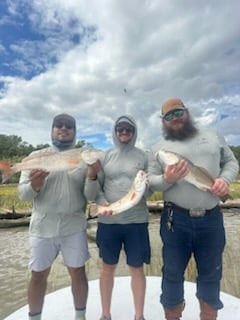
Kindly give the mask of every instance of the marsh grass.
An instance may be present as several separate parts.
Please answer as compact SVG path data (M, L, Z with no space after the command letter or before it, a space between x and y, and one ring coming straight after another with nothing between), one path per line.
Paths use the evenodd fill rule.
M235 180L230 186L230 195L231 195L233 199L239 199L240 197L240 180Z
M0 212L8 211L12 211L14 209L19 212L29 212L31 211L32 203L31 201L23 201L18 198L17 191L17 186L16 184L13 184L9 185L0 185Z
M12 210L13 206L16 211L23 211L30 212L31 210L32 202L30 201L23 201L18 198L17 191L17 184L8 184L4 185L0 185L0 211L7 210ZM231 184L230 189L230 193L234 200L235 199L239 199L240 197L240 180L236 180ZM162 192L154 192L151 197L149 197L150 202L151 201L158 201L162 200Z

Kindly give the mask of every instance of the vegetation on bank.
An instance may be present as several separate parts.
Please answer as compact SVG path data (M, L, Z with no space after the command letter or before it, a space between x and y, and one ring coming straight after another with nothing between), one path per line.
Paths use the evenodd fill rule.
M18 198L17 191L17 184L11 184L7 185L0 185L0 212L11 211L14 209L17 212L30 212L32 207L32 205L31 201L23 201Z
M32 205L31 201L23 201L18 198L17 191L17 184L9 184L7 185L0 185L0 212L11 211L13 210L13 208L18 212L30 212L31 210ZM235 199L240 199L240 180L236 180L231 186L230 191L231 196ZM162 193L160 192L156 192L147 200L154 201L158 201L162 200Z

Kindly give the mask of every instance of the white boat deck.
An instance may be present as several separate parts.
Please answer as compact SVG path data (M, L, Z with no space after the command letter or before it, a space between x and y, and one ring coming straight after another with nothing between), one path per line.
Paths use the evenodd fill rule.
M74 320L74 311L70 286L46 295L43 313L42 320ZM130 277L116 277L115 280L112 303L112 320L134 320L134 313L132 297L130 286ZM160 277L149 276L147 279L147 287L145 309L145 316L146 320L151 320L164 319L162 307L159 301L161 280ZM218 320L240 320L240 299L237 298L225 293L221 292L221 298L224 304L224 309L220 310L219 313ZM87 320L97 320L100 318L101 310L99 288L99 280L89 281L89 295L87 309ZM199 310L198 301L195 295L195 283L185 282L185 294L186 306L183 315L183 320L194 320L199 319ZM28 307L27 305L8 316L5 320L27 320Z

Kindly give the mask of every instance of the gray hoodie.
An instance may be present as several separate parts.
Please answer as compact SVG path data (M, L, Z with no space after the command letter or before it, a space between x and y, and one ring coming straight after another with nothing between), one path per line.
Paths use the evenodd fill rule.
M101 187L103 192L98 197L96 201L98 204L102 204L107 201L110 204L122 198L129 190L136 175L139 170L147 171L148 165L147 154L135 146L137 135L137 126L133 118L127 115L123 115L117 119L113 127L112 134L113 140L115 147L106 151L104 159L102 161L103 175L99 177ZM145 197L143 197L139 204L128 210L114 216L99 216L98 221L102 223L113 224L144 223L148 221L148 210ZM135 129L132 140L127 144L122 144L118 139L116 135L115 126L121 122L127 122L132 125Z
M39 192L34 191L29 180L29 171L23 171L22 170L18 188L18 195L21 200L31 200L33 204L32 213L29 231L31 235L47 238L69 235L86 229L87 225L85 211L86 213L87 199L93 199L98 190L96 182L86 179L87 167L85 164L81 164L78 169L73 172L62 171L56 172L50 172L45 180L44 184ZM34 153L42 153L52 151L52 150L62 152L54 144L53 146L39 151L35 151ZM75 137L74 140L67 148L68 149L74 148L75 142Z

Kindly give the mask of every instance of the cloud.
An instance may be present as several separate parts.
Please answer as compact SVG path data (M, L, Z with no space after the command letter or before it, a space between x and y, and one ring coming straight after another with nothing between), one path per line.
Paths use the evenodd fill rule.
M180 1L134 0L130 1L90 0L47 0L38 1L17 0L4 2L5 6L0 22L0 35L9 30L8 37L1 36L0 53L4 65L0 67L0 107L2 116L0 122L2 133L21 135L25 141L34 144L49 142L52 117L57 113L68 112L75 116L77 120L79 136L85 136L99 146L101 142L104 147L111 144L111 127L115 119L122 114L131 114L137 121L139 128L138 146L147 148L161 138L160 104L168 97L179 96L191 109L198 122L221 129L229 141L239 144L240 127L230 125L239 121L239 113L234 111L240 106L238 63L240 56L239 44L240 23L238 17L240 4L232 0L226 2L222 0L194 2L186 0ZM221 119L221 115L228 116Z

